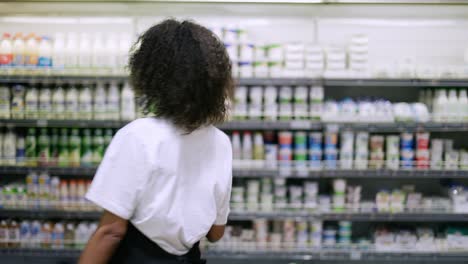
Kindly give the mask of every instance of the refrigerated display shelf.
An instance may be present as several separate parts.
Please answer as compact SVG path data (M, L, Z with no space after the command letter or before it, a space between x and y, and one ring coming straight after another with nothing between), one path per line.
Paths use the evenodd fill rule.
M379 123L328 123L317 121L306 120L276 121L246 120L244 121L229 121L217 127L223 130L321 130L325 128L329 125L337 125L339 129L344 130L366 131L373 132L413 132L417 131L438 132L455 132L468 131L468 122L446 123L427 122L425 123L403 122ZM50 127L59 128L63 127L70 128L120 128L130 122L128 121L102 120L58 120L36 119L0 119L0 126L7 127Z
M283 169L270 169L266 168L250 169L243 169L235 168L233 171L233 177L246 178L277 177L292 178L308 178L312 179L327 178L371 178L400 179L404 178L411 179L432 179L455 178L463 178L468 179L468 170L436 170L424 169L402 170L391 170L387 169L371 170L373 169L365 170L315 170L309 171L305 170ZM11 166L0 166L0 175L4 176L17 175L25 175L32 171L39 172L47 172L55 176L56 175L63 177L73 177L77 176L86 177L92 177L96 172L96 167L33 167Z
M369 261L393 263L397 263L405 261L429 262L434 263L460 262L465 263L468 258L468 252L461 251L447 252L412 252L406 251L402 252L398 251L392 252L382 252L371 250L320 250L316 249L308 251L280 252L257 250L248 251L230 250L207 250L202 253L203 257L209 260L248 260L267 261L257 263L273 263L272 261L279 260L284 262L274 262L275 263L283 263L286 261L300 261L297 263L316 263L319 261L348 261L346 262L354 261L358 262L365 261ZM78 249L7 249L1 248L0 253L1 258L8 257L10 261L13 257L18 259L18 263L26 263L22 262L26 257L45 258L52 260L72 260L76 261L82 251Z
M255 211L247 212L232 211L229 216L229 220L234 221L248 221L258 219L280 220L291 219L311 220L338 221L369 222L468 222L468 213L436 212L404 212L400 213L378 212L367 213L357 212L327 212L323 213L315 212L308 212L304 210L289 211L285 211L279 212L269 212ZM44 219L81 220L98 220L102 212L96 211L78 211L54 209L6 209L0 209L0 218L37 219L46 220Z

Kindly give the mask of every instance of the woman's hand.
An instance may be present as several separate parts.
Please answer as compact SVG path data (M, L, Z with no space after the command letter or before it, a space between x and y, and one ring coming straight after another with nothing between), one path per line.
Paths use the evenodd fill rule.
M225 229L225 225L213 225L206 236L208 240L209 241L213 243L216 242L222 238L224 234Z
M108 262L121 241L127 232L128 221L105 210L101 218L99 226L88 242L79 260L79 264L104 264Z

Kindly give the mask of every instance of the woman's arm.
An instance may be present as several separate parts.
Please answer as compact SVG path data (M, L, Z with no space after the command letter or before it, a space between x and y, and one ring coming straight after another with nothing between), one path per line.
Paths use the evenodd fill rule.
M206 236L208 240L209 241L213 243L216 242L222 238L224 234L225 229L225 225L213 225Z
M105 211L102 217L98 228L88 242L79 260L79 264L104 264L108 262L121 241L125 235L127 230L128 221L117 216L107 211Z

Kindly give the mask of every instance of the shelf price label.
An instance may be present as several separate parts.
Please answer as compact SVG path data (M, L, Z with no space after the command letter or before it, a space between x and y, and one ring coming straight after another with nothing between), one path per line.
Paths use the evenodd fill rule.
M291 121L290 124L291 129L311 129L312 125L310 121L304 120L294 120L296 121Z
M39 127L47 127L48 123L48 121L43 119L38 119L36 124L38 128Z

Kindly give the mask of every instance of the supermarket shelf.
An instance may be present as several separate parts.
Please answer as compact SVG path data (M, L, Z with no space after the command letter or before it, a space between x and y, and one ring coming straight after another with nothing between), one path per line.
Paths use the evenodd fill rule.
M429 122L425 123L403 122L396 122L394 123L334 123L342 130L350 130L376 132L412 132L417 131L440 132L451 132L468 131L468 123L441 123ZM333 123L327 123L316 121L305 120L277 121L246 120L244 121L230 121L218 126L221 130L320 130ZM59 127L82 128L120 128L127 124L129 121L96 120L57 120L35 119L0 119L0 126L23 127Z
M317 261L378 261L376 262L384 261L390 263L400 263L400 261L420 261L436 263L445 263L451 261L460 261L465 263L468 258L468 252L412 252L408 251L402 252L381 252L370 250L317 250L289 252L277 252L257 250L248 251L230 250L220 250L208 250L203 253L203 257L208 259L225 260L266 260L270 261L260 263L272 263L271 261L277 260L302 261L298 263L317 263ZM24 259L24 257L32 257L54 259L77 259L81 251L77 249L63 249L59 250L45 249L0 249L0 256L5 257L17 257L19 261Z
M446 178L468 178L468 170L420 170L416 169L412 170L390 170L386 169L376 170L320 170L313 171L301 170L292 170L259 168L257 169L234 169L233 172L234 177L247 178L275 177L296 178L309 178L313 179L324 178L378 178L397 179L406 178L411 179L416 178L420 179L431 178L435 179ZM66 177L76 177L74 176L91 177L95 175L96 167L78 167L74 168L66 167L31 167L9 166L0 166L0 175L8 176L11 175L25 175L32 171L45 171L51 174Z
M416 212L394 213L375 213L347 212L339 213L335 212L319 213L310 213L304 210L286 211L278 212L264 212L260 211L244 212L232 211L229 216L229 220L238 221L244 221L253 220L261 218L275 220L293 219L308 220L320 219L326 221L340 221L344 220L356 222L448 222L468 222L468 213L432 212ZM31 219L53 219L74 220L78 219L83 220L96 220L100 218L101 213L97 211L77 211L53 209L0 209L0 219L8 218Z
M383 79L376 79L370 78L366 79L346 78L329 78L324 80L323 86L334 87L466 87L468 84L468 79L421 79L417 78L411 79L391 78Z

